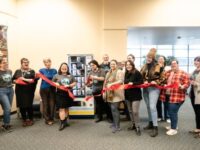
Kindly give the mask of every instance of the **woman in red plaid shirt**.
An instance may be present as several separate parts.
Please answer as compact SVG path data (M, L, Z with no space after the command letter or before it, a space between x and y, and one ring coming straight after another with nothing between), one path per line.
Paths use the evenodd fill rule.
M169 100L169 114L171 122L171 127L166 127L167 130L169 130L165 133L168 135L173 135L177 134L177 130L178 114L179 109L185 100L186 91L190 84L189 77L189 75L185 72L184 71L179 69L178 61L176 60L172 60L171 63L171 70L170 70L164 73L167 79L167 85L173 84L177 84L178 86L178 88L173 88L165 90L163 90L160 96L160 98L163 102L164 101L167 99Z

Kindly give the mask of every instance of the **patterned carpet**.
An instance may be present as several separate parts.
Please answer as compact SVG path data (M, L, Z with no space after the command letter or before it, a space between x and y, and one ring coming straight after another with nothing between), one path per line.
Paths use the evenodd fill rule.
M48 126L44 124L44 120L40 119L35 119L35 124L30 127L22 127L21 120L18 119L16 114L12 116L13 131L8 133L4 131L0 130L0 150L94 150L130 150L175 150L200 150L200 139L195 139L192 135L187 132L195 127L194 120L194 114L191 105L188 99L181 108L179 114L179 132L177 135L170 137L165 134L166 131L164 127L170 124L163 122L159 122L159 134L157 137L153 138L150 137L147 131L142 130L142 134L139 138L134 131L127 131L127 128L130 122L124 121L124 116L121 116L122 120L121 123L122 131L113 134L108 126L110 125L107 121L103 121L99 123L94 123L94 119L82 119L70 120L71 126L62 131L58 131L58 127L59 125L58 120L53 126ZM147 113L144 101L142 101L140 112L141 120L141 127L145 126L147 122Z

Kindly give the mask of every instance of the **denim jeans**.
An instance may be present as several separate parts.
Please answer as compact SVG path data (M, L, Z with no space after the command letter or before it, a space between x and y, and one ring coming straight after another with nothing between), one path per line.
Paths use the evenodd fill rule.
M156 107L160 92L160 90L154 87L150 87L143 89L143 97L146 104L148 113L149 121L152 121L153 122L153 126L158 126L157 120L158 118L157 112L157 108Z
M137 128L139 125L139 114L140 100L136 101L130 101L126 100L127 107L129 112L130 118L132 122L133 125L134 123Z
M177 128L178 118L178 113L179 109L183 103L184 102L180 103L169 103L169 114L171 122L171 129L176 129Z
M119 105L120 102L116 102L114 103L110 103L112 115L113 117L113 124L115 128L120 128L120 113L118 109Z
M11 108L13 97L14 91L12 87L8 87L10 88L0 88L0 103L2 107L3 111L3 121L5 125L10 124L10 114Z

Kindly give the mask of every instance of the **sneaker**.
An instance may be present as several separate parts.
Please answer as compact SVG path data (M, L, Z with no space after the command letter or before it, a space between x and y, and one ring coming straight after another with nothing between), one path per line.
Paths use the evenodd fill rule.
M170 136L175 135L179 132L178 131L173 129L171 129L167 131L166 134Z
M168 123L171 123L171 120L170 119L166 119L167 124Z
M160 122L162 121L162 118L158 118L157 121Z
M165 126L166 130L170 130L171 128L171 126L166 126L166 128ZM175 129L178 130L178 127Z
M121 131L121 128L119 126L118 128L114 127L112 129L112 133L115 133Z

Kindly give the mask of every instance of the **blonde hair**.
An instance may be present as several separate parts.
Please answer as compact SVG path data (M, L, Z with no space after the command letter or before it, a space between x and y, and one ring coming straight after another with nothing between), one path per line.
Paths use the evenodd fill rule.
M45 58L44 57L43 62L51 62L51 59L49 58Z

